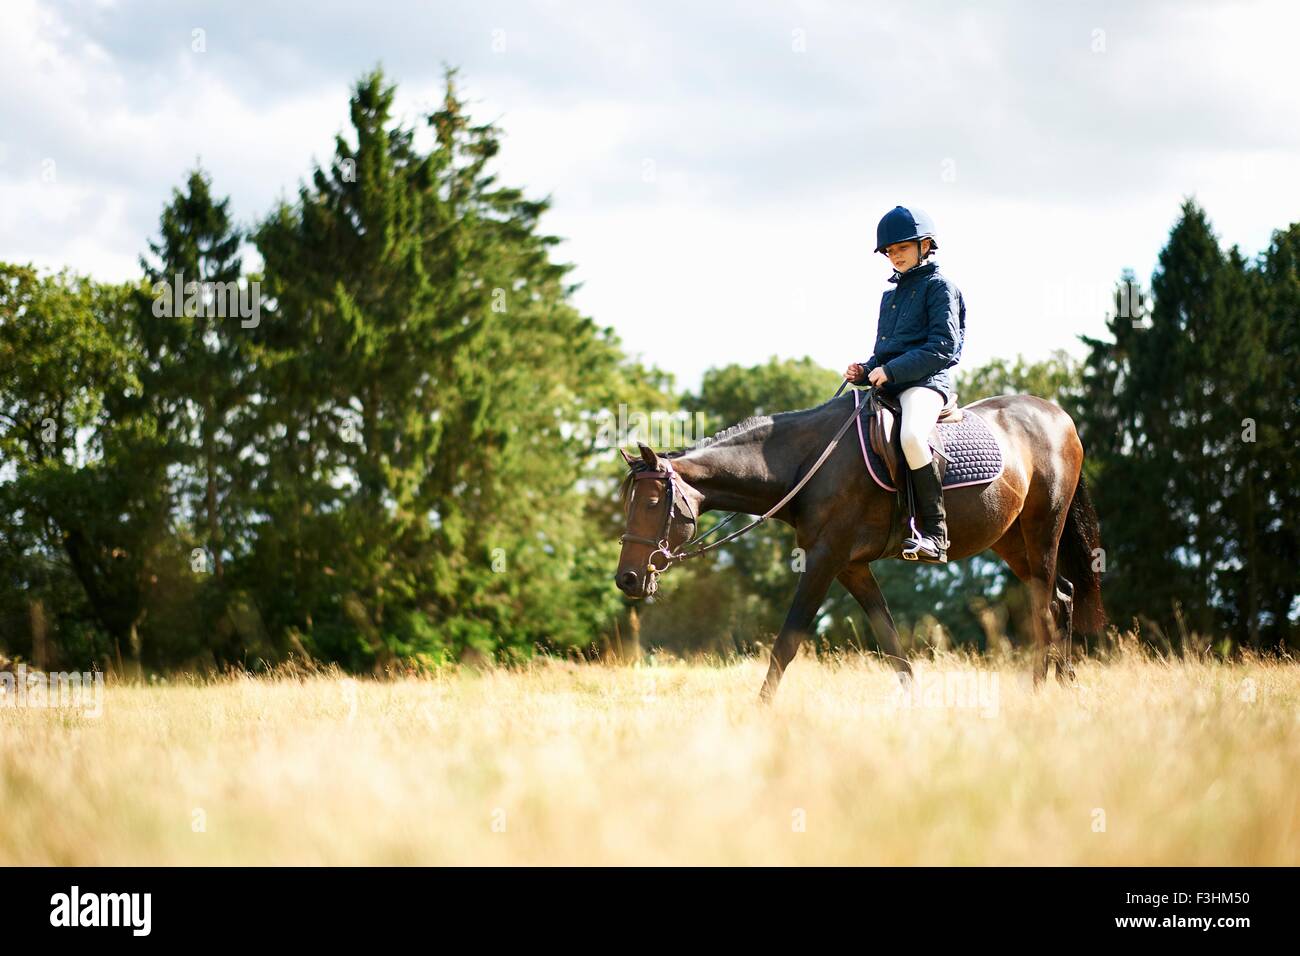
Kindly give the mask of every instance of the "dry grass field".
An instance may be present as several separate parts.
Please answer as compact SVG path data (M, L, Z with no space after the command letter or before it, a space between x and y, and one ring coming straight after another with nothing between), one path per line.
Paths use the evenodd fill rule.
M920 663L913 693L900 697L891 670L858 655L827 663L802 655L791 668L771 710L754 702L765 665L757 661L710 665L674 662L618 667L544 661L530 667L378 681L326 674L108 686L98 718L67 709L0 707L0 864L1300 864L1300 669L1286 663L1162 661L1132 650L1080 665L1078 687L1030 689L1026 661L979 661L946 654Z

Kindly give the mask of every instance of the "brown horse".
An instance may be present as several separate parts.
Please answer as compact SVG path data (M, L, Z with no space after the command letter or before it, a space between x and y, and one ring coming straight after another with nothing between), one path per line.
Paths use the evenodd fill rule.
M985 420L1004 450L1003 474L988 484L945 489L952 560L994 550L1028 588L1035 645L1034 684L1044 680L1052 656L1060 682L1073 679L1070 635L1096 633L1106 624L1095 561L1099 552L1099 528L1082 475L1083 449L1072 419L1056 404L1031 396L999 396L965 406ZM696 532L699 515L715 509L762 515L776 505L809 471L855 409L851 394L846 393L813 408L747 419L683 451L660 454L641 444L641 459L623 453L631 469L624 482L627 526L615 580L625 595L640 599L654 592L658 574L678 559L677 551ZM887 605L871 569L871 561L900 556L906 521L898 498L869 480L856 441L841 442L802 489L772 516L791 525L806 559L789 612L774 645L760 699L770 700L833 582L838 579L864 609L878 642L905 683L912 674Z

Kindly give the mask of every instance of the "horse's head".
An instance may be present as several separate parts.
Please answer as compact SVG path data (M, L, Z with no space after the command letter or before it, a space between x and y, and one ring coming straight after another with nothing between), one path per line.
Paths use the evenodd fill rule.
M675 551L695 533L697 528L699 496L674 469L672 459L658 456L649 446L639 444L641 457L637 458L620 450L630 469L623 486L626 515L626 523L615 583L627 596L638 599L652 595L656 591L658 575L668 567Z

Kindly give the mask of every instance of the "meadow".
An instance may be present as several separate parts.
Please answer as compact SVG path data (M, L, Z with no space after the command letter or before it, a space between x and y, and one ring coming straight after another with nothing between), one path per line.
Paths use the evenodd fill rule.
M321 672L107 684L100 717L68 709L0 706L0 864L489 864L871 864L1295 865L1300 862L1300 669L1272 660L1159 659L1131 645L1102 659L1080 662L1078 686L1031 688L1027 661L941 654L919 661L913 690L902 695L891 670L872 657L797 658L770 709L755 703L765 663L756 659L704 662L655 659L631 666L547 660L512 669L465 669L379 680Z

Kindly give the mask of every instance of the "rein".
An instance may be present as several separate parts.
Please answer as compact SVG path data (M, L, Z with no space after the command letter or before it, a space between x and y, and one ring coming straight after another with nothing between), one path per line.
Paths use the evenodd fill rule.
M875 405L875 389L870 389L867 401L857 405L811 468L781 500L764 514L747 525L716 541L693 550L673 552L667 542L679 490L677 484L681 479L672 466L670 459L661 459L660 469L634 473L633 479L649 478L665 480L670 498L660 539L656 541L645 537L626 533L620 537L620 542L627 540L652 545L657 549L649 558L649 569L655 573L665 571L674 564L700 556L743 535L767 520L793 499L827 460L847 430L858 418L864 409ZM714 533L737 516L740 512L734 512L705 534L685 543L684 548L703 540ZM693 526L698 527L698 516L689 509L689 499L683 492L682 499L688 506L688 513ZM661 567L655 567L654 558L662 554L666 563ZM849 383L845 379L831 399L838 397Z

